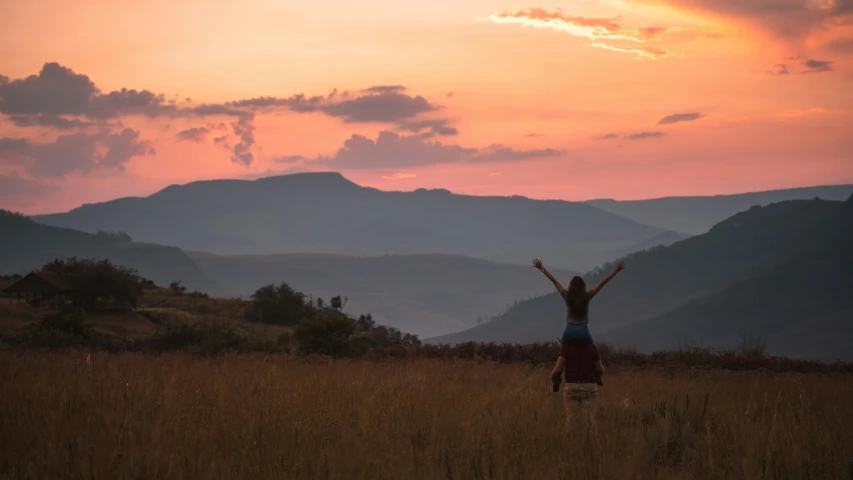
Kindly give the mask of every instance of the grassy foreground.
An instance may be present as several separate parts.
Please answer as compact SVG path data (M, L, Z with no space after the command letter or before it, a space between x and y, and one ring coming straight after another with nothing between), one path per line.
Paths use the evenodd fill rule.
M432 360L406 360L387 362L302 360L280 355L232 355L204 357L183 354L95 353L87 366L85 354L0 351L0 478L195 478L466 479L819 479L853 479L853 376L846 374L775 374L758 372L625 370L608 374L600 398L598 435L578 428L566 430L562 395L549 393L548 369L533 366Z

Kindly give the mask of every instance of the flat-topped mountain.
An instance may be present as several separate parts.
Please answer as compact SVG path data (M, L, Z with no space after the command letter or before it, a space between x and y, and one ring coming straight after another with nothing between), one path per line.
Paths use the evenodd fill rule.
M521 245L533 252L538 248L569 245L578 242L623 246L655 236L663 231L602 210L582 202L543 201L517 197L484 197L453 194L445 190L418 190L411 192L390 192L359 186L336 173L307 173L264 178L252 181L238 180L205 181L169 187L145 198L124 198L80 207L69 212L33 217L44 224L90 231L126 231L135 239L224 254L290 253L334 253L356 255L427 253L446 253L484 257L491 253Z

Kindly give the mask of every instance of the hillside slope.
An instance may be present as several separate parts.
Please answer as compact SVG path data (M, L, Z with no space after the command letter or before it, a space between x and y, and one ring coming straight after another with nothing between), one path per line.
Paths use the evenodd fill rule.
M0 211L0 274L25 274L57 258L62 259L70 257L102 259L106 258L114 263L136 269L142 277L149 279L160 285L167 285L173 281L182 281L185 286L214 294L223 294L224 290L219 285L207 278L195 263L179 248L160 245L115 239L70 229L49 226L34 222L26 217Z
M591 200L586 202L603 210L617 214L644 224L652 225L668 230L690 234L699 234L707 232L712 226L735 214L746 210L754 206L764 206L774 203L792 200L806 200L818 197L823 200L844 201L853 193L853 185L832 185L727 195L679 197L668 197L656 199L629 201L617 201L610 199Z
M730 286L754 276L769 264L780 260L780 254L787 251L792 243L799 241L837 208L842 202L809 200L783 202L742 212L714 226L708 233L683 240L668 247L660 247L628 256L626 269L597 296L592 302L590 328L595 336L614 328L640 322L659 316L689 302L726 289ZM452 343L462 341L515 341L523 343L555 339L563 329L566 308L558 294L553 294L523 302L486 324L457 334L431 339L432 343ZM608 268L585 275L588 286L594 285L609 272Z
M644 225L580 202L530 200L522 197L480 197L453 194L445 190L419 190L412 192L389 192L358 186L336 173L312 173L269 177L253 181L233 180L204 181L169 187L146 198L125 198L81 207L65 213L34 217L38 222L92 232L99 230L125 231L137 239L223 254L293 253L335 253L357 255L424 253L446 253L481 256L520 245L531 249L582 242L600 242L627 245L661 233L660 229Z
M619 344L632 344L645 351L674 348L680 342L698 343L717 348L731 348L742 334L752 333L764 338L771 353L831 360L853 360L853 278L853 201L852 197L798 239L790 244L763 269L765 273L733 285L723 291L681 307L643 323L605 333L601 339Z
M322 254L290 254L247 256L222 256L190 251L189 256L210 276L236 293L249 295L262 285L285 281L295 289L328 299L335 295L350 297L344 311L356 314L370 312L379 323L397 327L404 331L422 335L438 335L466 329L476 324L478 318L495 315L514 299L539 295L548 291L549 285L542 282L539 273L531 267L506 265L473 258L453 255L400 255L362 258L350 256ZM573 272L557 270L558 275L569 276Z

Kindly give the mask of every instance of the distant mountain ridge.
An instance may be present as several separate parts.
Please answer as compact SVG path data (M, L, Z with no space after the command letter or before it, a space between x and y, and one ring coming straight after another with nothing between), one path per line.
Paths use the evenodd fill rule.
M359 257L330 254L293 254L225 256L190 251L189 255L208 275L242 295L248 295L261 285L285 281L297 290L328 299L336 294L349 297L346 312L371 313L378 323L397 327L405 331L421 335L438 335L466 329L476 324L478 318L486 318L500 312L515 298L530 297L547 292L549 286L538 281L538 272L530 266L513 266L459 255L429 254ZM558 270L554 272L563 275L574 275L572 271Z
M137 239L223 254L297 253L335 253L353 255L444 253L483 257L492 252L520 245L530 249L583 242L630 244L662 233L661 229L641 224L581 202L543 201L517 197L482 197L453 194L445 190L417 190L413 192L388 192L356 185L337 173L308 173L263 178L255 181L233 180L204 181L169 187L145 198L125 198L81 207L66 213L36 216L35 220L41 223L92 232L124 230Z
M667 197L643 200L619 201L608 199L589 200L587 203L603 210L626 217L641 223L680 233L693 235L707 232L712 226L737 213L755 206L761 206L791 200L808 200L817 197L824 200L845 201L853 192L853 185L829 185L724 195Z
M803 291L816 298L820 291L833 292L834 296L819 295L823 306L814 313L826 316L826 322L838 322L837 314L847 308L837 297L851 297L840 292L853 289L853 282L838 269L826 266L832 257L839 257L838 265L849 265L853 238L849 231L853 222L852 199L845 202L814 200L783 202L742 212L716 225L707 233L628 257L628 267L592 301L590 329L601 340L648 349L676 347L679 340L710 343L716 346L734 347L733 338L752 329L763 335L776 335L780 330L762 326L763 311L787 318L776 310L787 301L802 301L779 285L811 282ZM522 302L488 323L457 334L428 339L430 343L453 343L463 341L508 341L524 343L556 339L564 324L565 307L561 298L555 293ZM608 266L585 275L588 286L592 286L610 271ZM759 300L753 305L730 299L732 295L776 299L772 305ZM727 325L724 335L715 337L709 333L715 325ZM744 315L724 309L733 301ZM832 289L809 290L828 281L833 285ZM737 318L740 324L734 326L726 318ZM785 329L795 324L782 322ZM838 337L838 331L826 333Z
M54 227L37 223L26 217L0 211L0 274L25 274L55 259L65 259L71 257L101 259L107 258L114 263L136 269L142 277L149 279L160 285L168 285L173 281L180 281L188 288L201 290L213 294L224 294L225 290L219 285L207 278L194 262L179 248L117 239L83 232L77 230Z

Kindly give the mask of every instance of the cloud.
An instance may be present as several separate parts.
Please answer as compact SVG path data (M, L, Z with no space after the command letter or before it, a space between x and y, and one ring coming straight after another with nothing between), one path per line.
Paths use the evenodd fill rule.
M163 94L156 94L147 90L139 90L122 88L121 90L95 95L91 99L86 113L88 117L101 119L114 118L122 115L139 114L151 117L165 115L176 115L181 113L177 107L167 102Z
M0 113L9 114L35 114L39 113L80 115L88 112L90 98L98 92L95 85L86 75L76 74L71 70L61 66L57 63L46 63L38 75L32 75L25 78L10 81L4 76L4 82L0 82Z
M203 141L210 131L206 127L202 126L203 127L195 127L181 131L176 134L176 138L180 141L193 141L199 143L203 142Z
M14 170L7 175L0 175L0 197L6 197L8 198L26 196L33 196L47 193L56 189L56 187L51 185L46 185L30 179L22 178L16 170Z
M623 138L629 140L638 140L650 138L657 138L661 137L666 134L662 132L640 132L638 133L632 134L624 136Z
M413 97L396 91L365 95L324 106L321 110L328 115L342 118L344 122L350 123L357 122L396 122L414 117L420 114L436 110L438 108L421 96Z
M393 173L395 174L382 176L383 179L388 180L401 180L413 178L417 178L415 174L405 173Z
M499 144L494 144L482 150L468 160L472 162L485 163L512 162L536 158L554 157L562 155L566 153L565 151L548 148L544 149L522 150L518 150Z
M638 28L628 27L621 25L618 18L593 18L564 15L561 9L556 9L553 13L541 8L529 8L513 12L507 11L493 14L485 19L500 24L519 24L525 27L544 28L554 29L579 37L594 39L626 40L637 42L643 42L657 39L669 29L665 27L659 27L655 26Z
M202 143L210 133L216 130L227 130L227 126L223 123L216 124L214 123L208 123L208 124L183 130L179 132L175 135L177 141L192 141L198 143Z
M52 143L33 143L23 138L0 138L0 159L3 163L24 165L28 174L37 177L60 177L74 171L79 171L85 174L98 170L123 170L126 163L133 157L154 154L150 143L141 139L138 131L126 128L118 133L103 131L96 134L86 134L80 133L60 136Z
M806 69L801 73L824 72L832 70L831 65L835 62L829 61L822 61L812 59L803 61L803 65Z
M399 85L379 85L366 88L358 96L335 90L324 96L297 94L286 97L265 96L214 104L203 104L191 107L179 107L167 101L164 95L145 90L123 89L103 94L89 78L57 63L45 63L39 74L11 81L5 76L0 83L0 113L11 115L42 114L65 115L81 115L96 119L114 118L126 114L140 114L150 116L209 116L218 115L235 117L245 125L258 109L285 109L300 113L317 112L340 118L345 122L399 122L439 108L421 96L414 96L404 93L406 87Z
M428 132L421 134L430 137L435 135L448 136L458 135L458 130L454 127L448 126L449 120L445 119L423 119L419 120L404 120L397 122L398 130L414 133L420 133L425 130Z
M9 120L15 125L19 127L32 127L41 126L54 128L63 130L79 128L84 128L93 125L93 123L80 120L76 118L71 119L50 113L44 113L35 115L14 115L9 117Z
M103 119L116 117L120 115L137 113L153 116L177 112L177 108L167 104L165 97L146 90L141 91L124 89L103 94L86 75L76 73L72 70L57 63L45 63L39 74L0 83L0 113L12 115L42 114L63 115L84 115L90 118Z
M250 149L255 142L254 135L255 128L252 115L252 117L241 117L238 121L231 124L234 134L238 136L240 140L232 149L233 154L231 158L232 162L246 166L250 165L253 161L254 157Z
M501 145L494 145L481 149L442 144L419 135L410 135L406 136L390 131L381 131L376 140L360 135L352 135L333 156L319 156L311 161L331 168L352 169L368 169L393 168L456 163L483 163L521 161L527 159L548 157L562 155L564 151L553 149L517 150Z
M545 135L538 133L530 133L525 135L526 138L532 138L541 137Z
M665 3L677 9L714 15L747 22L778 37L799 41L818 30L829 30L849 23L853 15L853 0L670 0L632 0L636 3Z
M591 47L604 49L617 52L630 53L634 53L637 59L650 59L655 60L671 56L671 53L663 49L656 47L646 46L625 48L612 46L604 43L593 43L589 45Z
M658 122L657 125L665 125L689 121L694 121L704 116L696 111L695 113L673 114L665 117Z
M614 133L609 133L611 134L606 134L600 137L599 138L599 139L604 140L608 140L620 138L618 137L620 136Z
M317 112L340 119L346 123L390 123L405 131L416 132L425 137L457 135L459 131L445 119L433 120L418 119L420 115L440 109L420 95L408 95L403 85L378 85L369 87L355 94L334 90L326 95L307 96L301 93L286 97L264 96L220 103L178 106L175 101L150 91L124 88L103 94L88 77L56 63L45 63L39 74L11 81L8 77L0 77L0 113L12 116L13 123L20 126L50 126L59 129L68 129L93 125L107 126L106 120L118 118L124 115L135 115L175 117L198 117L223 116L232 118L230 125L236 138L232 142L227 134L215 137L213 142L230 150L232 162L248 166L255 160L252 150L255 144L255 116L258 111L285 110L300 113ZM192 128L179 132L175 137L180 141L201 141L213 131L209 126ZM92 153L92 137L83 136L71 137L62 137L62 142L81 142L75 146L77 153L88 148L87 155ZM86 117L95 123L65 117L61 115Z
M793 61L801 60L800 63L803 68L797 73L802 74L828 72L832 70L832 64L835 62L829 61L825 61L810 59L802 59L798 57L787 58ZM770 73L774 75L788 75L791 73L787 65L788 64L776 64Z

